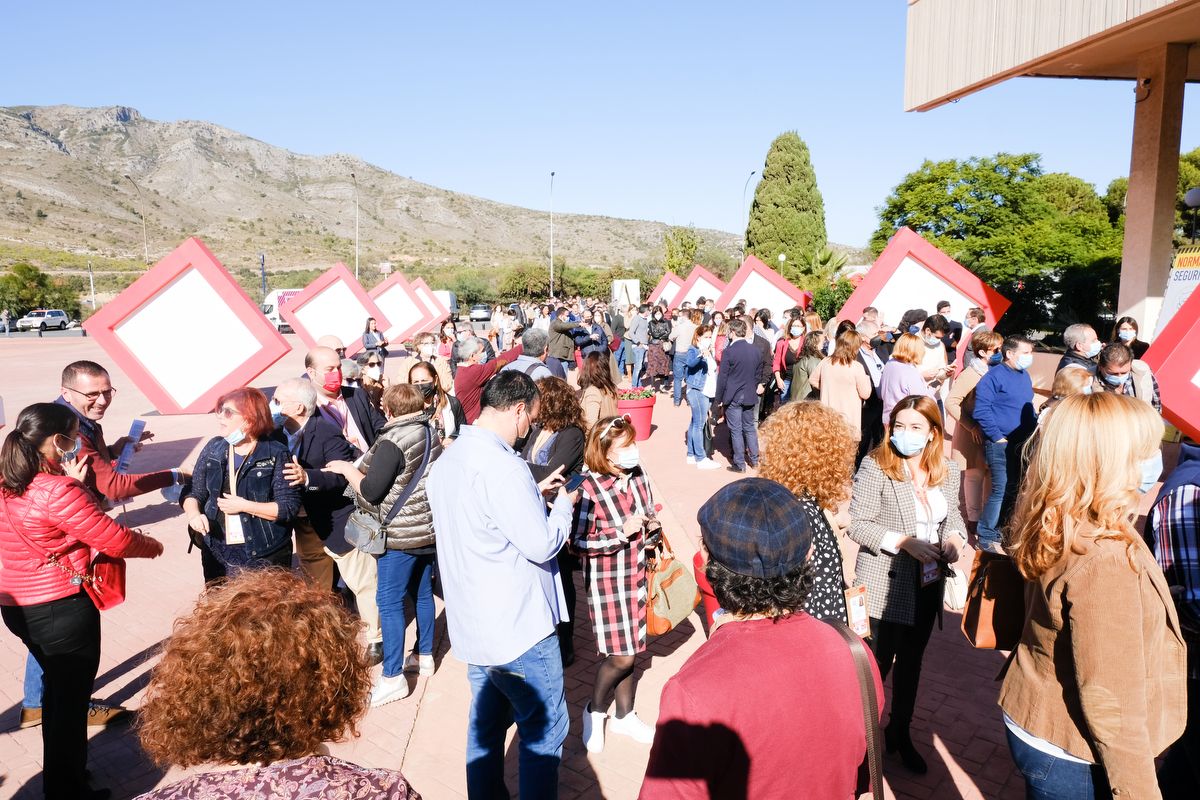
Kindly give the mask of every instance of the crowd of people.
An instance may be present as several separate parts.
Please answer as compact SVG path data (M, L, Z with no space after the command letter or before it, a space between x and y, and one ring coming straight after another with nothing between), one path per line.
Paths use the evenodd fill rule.
M104 366L83 360L65 366L56 399L22 409L0 447L0 607L6 627L29 648L21 726L41 725L46 798L108 797L88 784L86 728L128 717L126 710L91 698L101 648L99 612L116 602L107 583L121 559L160 556L163 544L114 520L113 503L158 489L175 492L206 587L192 614L178 623L151 680L138 724L144 749L157 763L209 769L145 797L299 797L322 784L338 797L418 797L401 774L334 760L320 746L350 734L366 710L406 699L416 677L435 674L435 594L441 594L452 655L468 664L467 785L471 798L503 797L506 731L517 725L520 797L554 798L569 723L564 673L590 687L580 718L583 749L598 754L613 735L650 747L641 797L853 797L870 735L859 694L892 676L884 745L908 772L925 773L928 763L911 736L925 651L961 556L973 550L1009 555L1030 589L1024 633L1005 663L995 724L1002 727L1031 797L1197 797L1200 653L1200 446L1187 440L1141 532L1133 526L1140 500L1163 473L1161 399L1133 318L1120 318L1107 345L1088 324L1069 325L1049 396L1034 392L1034 341L989 330L983 309L910 309L890 326L873 307L856 319L822 319L810 310L663 303L620 306L578 297L568 302L497 307L483 334L453 320L408 342L389 342L368 319L356 360L337 337L323 337L304 356L304 373L273 388L233 387L215 403L213 429L191 468L132 475L116 462L129 440L106 441L101 422L118 395ZM653 560L666 532L641 449L684 447L677 468L737 472L698 512L702 543L693 565L707 640L666 683L656 724L637 713L637 656L648 648ZM691 411L683 441L642 441L618 405L622 385L658 394ZM866 604L865 637L875 658L863 679L842 635L854 596ZM576 619L587 615L598 662L576 666ZM274 680L250 686L238 676L267 673ZM412 608L416 642L405 642Z

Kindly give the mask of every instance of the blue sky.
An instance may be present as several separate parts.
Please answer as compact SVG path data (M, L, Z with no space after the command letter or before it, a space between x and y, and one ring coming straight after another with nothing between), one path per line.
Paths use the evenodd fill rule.
M657 220L737 231L745 230L742 187L750 170L760 170L770 141L783 130L797 130L811 148L832 241L862 246L876 226L875 211L895 184L924 160L1008 152L1039 151L1047 170L1072 172L1104 189L1109 179L1127 173L1134 101L1130 83L1016 79L923 115L902 112L906 4L901 0L764 3L424 3L71 3L23 3L5 10L7 69L0 74L0 104L129 105L154 120L204 119L301 153L345 152L430 184L532 208L549 207L549 171L555 170L555 210ZM1200 109L1185 110L1183 149L1200 145Z

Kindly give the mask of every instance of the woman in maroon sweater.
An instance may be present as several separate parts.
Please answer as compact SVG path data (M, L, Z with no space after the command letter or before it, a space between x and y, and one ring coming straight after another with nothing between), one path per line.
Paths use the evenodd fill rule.
M87 459L79 460L78 417L65 405L41 402L23 409L0 449L0 609L5 625L22 640L46 673L43 707L43 776L45 798L107 798L109 790L91 790L86 783L88 702L100 661L100 624L98 610L82 586L89 577L92 550L114 557L157 557L163 550L160 542L119 524L106 515L82 483L88 472Z

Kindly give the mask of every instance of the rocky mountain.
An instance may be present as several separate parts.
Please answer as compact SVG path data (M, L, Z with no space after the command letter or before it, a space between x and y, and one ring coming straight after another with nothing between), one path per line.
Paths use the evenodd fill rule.
M461 264L486 267L545 257L549 245L547 214L425 185L346 155L311 156L293 153L210 123L196 121L156 122L127 107L85 108L52 106L0 108L0 254L5 245L138 260L143 256L139 203L144 202L151 260L155 260L190 235L198 235L229 267L250 265L265 250L274 268L326 266L336 260L353 261L355 173L360 205L360 260L365 267L383 261L430 267ZM604 266L657 258L662 252L663 223L561 213L555 217L555 251L570 263ZM738 252L739 236L704 229L701 239L732 254Z

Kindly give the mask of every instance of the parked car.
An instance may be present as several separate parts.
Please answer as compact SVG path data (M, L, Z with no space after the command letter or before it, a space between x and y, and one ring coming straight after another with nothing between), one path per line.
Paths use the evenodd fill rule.
M65 330L70 326L71 321L65 311L57 309L35 309L17 321L16 326L19 331L56 329Z
M469 321L474 322L488 322L491 320L492 310L491 306L484 304L475 304L471 306L469 314Z

